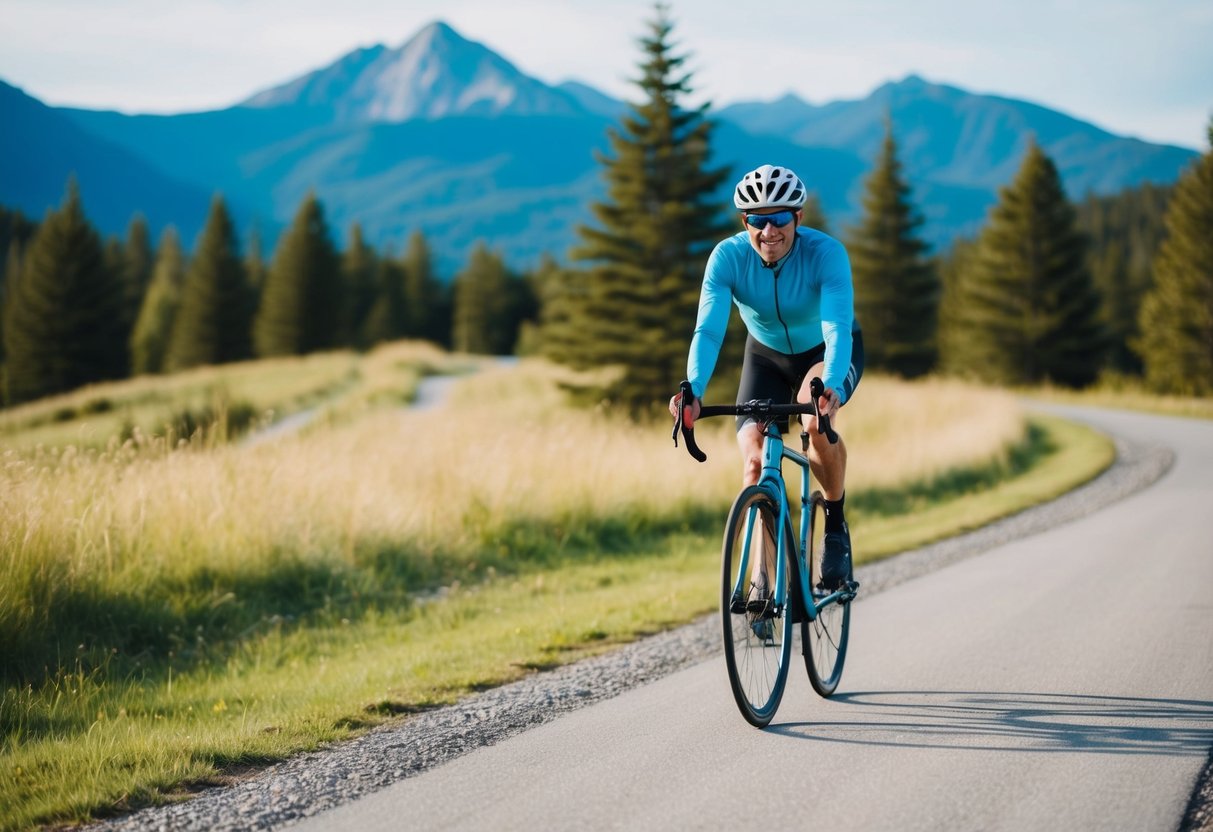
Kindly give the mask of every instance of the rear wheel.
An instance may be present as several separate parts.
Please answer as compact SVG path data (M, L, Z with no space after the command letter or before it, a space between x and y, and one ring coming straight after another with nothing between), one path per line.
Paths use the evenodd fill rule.
M843 602L832 602L819 610L815 619L802 622L803 651L808 674L812 687L821 697L828 697L834 693L841 677L846 656L852 603L848 600ZM819 588L824 531L824 498L820 491L813 493L810 500L810 528L808 561L809 565L809 584L812 602L816 605L832 593Z
M789 665L792 634L790 609L774 596L778 506L767 491L757 486L749 486L742 491L733 505L726 528L722 554L721 608L726 663L731 687L738 706L746 720L757 727L764 727L771 721L783 693ZM785 552L790 553L794 544L788 539L785 525Z

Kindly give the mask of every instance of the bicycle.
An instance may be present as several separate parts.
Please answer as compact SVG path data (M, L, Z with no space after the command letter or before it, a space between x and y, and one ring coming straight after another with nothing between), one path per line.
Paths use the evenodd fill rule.
M851 576L838 589L823 589L820 580L824 499L821 491L810 492L809 433L802 431L802 454L785 447L777 422L778 416L817 415L816 402L823 388L820 378L811 380L812 403L778 405L769 400L753 400L739 405L702 405L698 419L735 414L755 419L764 435L762 469L758 483L744 488L733 503L726 525L722 551L721 608L726 664L733 695L744 718L759 729L769 724L779 705L786 682L795 624L801 627L802 650L811 686L822 697L830 697L838 686L846 657L852 604L860 585ZM781 462L787 458L801 468L801 507L798 542L794 535ZM683 419L683 409L693 401L690 383L683 381L672 439L677 447L680 428L687 451L701 463L707 460ZM832 444L839 441L826 416L818 418L818 428Z

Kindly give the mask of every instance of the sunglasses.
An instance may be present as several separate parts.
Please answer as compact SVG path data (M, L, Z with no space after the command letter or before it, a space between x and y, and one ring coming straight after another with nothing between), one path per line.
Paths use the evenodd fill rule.
M785 210L770 214L745 214L745 220L746 224L756 229L760 230L771 224L778 228L782 228L791 223L794 218L794 212Z

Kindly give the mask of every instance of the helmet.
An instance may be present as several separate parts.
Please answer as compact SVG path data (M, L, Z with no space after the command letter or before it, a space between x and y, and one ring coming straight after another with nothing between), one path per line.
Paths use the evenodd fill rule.
M787 208L798 210L806 203L807 191L803 183L791 169L767 165L763 165L746 174L736 186L734 198L734 204L739 211L746 211L767 208Z

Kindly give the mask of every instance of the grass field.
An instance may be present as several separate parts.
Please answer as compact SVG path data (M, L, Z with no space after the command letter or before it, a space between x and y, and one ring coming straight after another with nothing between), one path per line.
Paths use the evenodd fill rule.
M12 422L0 475L0 631L7 648L0 722L0 827L77 819L170 797L182 788L344 737L377 723L691 619L714 606L719 528L741 473L729 423L701 423L698 437L711 459L702 466L671 446L667 424L636 425L602 412L571 411L558 393L559 372L539 362L484 371L455 391L447 407L416 413L397 408L404 380L468 363L399 346L367 357L344 356L356 378L313 402L328 414L302 433L258 446L149 437L94 448L7 446L23 432ZM1109 443L1055 421L1029 423L1010 395L940 380L908 384L871 375L839 423L851 449L849 514L860 554L873 558L986 521L1089 478L1111 460ZM100 387L87 396L120 397Z

